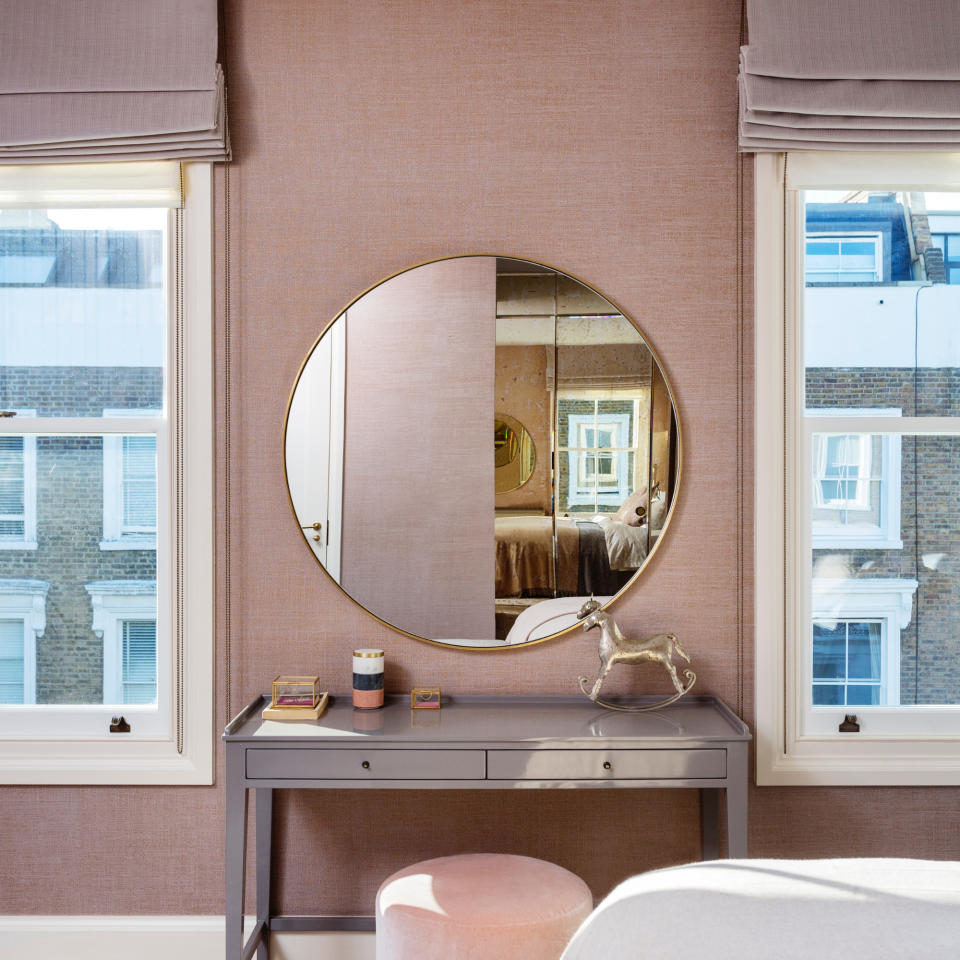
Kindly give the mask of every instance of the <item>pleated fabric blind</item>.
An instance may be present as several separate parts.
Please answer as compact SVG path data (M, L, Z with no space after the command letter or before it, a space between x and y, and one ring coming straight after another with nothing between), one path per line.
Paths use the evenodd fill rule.
M217 61L218 29L217 0L5 0L0 40L0 163L39 163L160 159L229 159L223 73Z
M956 150L960 139L960 6L952 0L747 0L748 45L740 50L740 147L744 151L827 150Z

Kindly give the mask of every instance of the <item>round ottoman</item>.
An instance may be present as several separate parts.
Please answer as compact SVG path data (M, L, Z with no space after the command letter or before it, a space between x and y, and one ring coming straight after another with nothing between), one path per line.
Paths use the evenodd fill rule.
M556 960L593 906L591 892L581 878L552 863L527 857L501 854L467 854L427 860L407 867L390 876L381 886L376 897L376 960Z

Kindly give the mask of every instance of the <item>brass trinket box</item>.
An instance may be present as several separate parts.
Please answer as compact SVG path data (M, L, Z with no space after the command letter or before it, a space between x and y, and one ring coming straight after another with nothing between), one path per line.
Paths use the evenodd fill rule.
M318 705L321 696L319 676L279 676L273 681L272 690L272 709L314 708Z

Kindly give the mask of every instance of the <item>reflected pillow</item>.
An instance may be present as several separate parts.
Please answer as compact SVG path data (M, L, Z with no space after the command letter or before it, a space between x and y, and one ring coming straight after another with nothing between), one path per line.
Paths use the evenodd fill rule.
M643 489L635 492L624 502L614 516L614 519L632 526L640 526L645 520L645 509L647 501L647 490ZM642 518L637 512L638 507L644 507L644 515Z

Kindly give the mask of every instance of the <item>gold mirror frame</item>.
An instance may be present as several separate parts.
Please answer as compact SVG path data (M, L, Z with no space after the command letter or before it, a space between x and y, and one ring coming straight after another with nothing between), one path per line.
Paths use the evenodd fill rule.
M611 305L615 311L632 325L649 352L660 373L670 401L675 435L675 458L673 464L673 490L659 535L635 573L600 609L608 609L636 584L661 546L674 517L681 487L683 467L683 437L676 396L661 359L648 337L634 319L613 300L576 275L542 262L519 256L484 253L474 253L428 259L401 269L369 286L342 307L325 325L302 361L288 396L282 433L283 467L288 503L295 520L299 520L292 496L287 464L286 449L291 410L298 386L311 359L325 336L343 315L369 293L394 279L420 267L441 262L479 257L522 262L573 280ZM522 649L567 635L582 627L577 623L551 634L515 644L500 643L488 646L456 644L412 633L382 618L359 602L333 577L311 548L308 538L310 531L307 527L301 527L304 543L313 558L324 574L348 601L384 626L404 636L439 647L466 652L484 652Z

